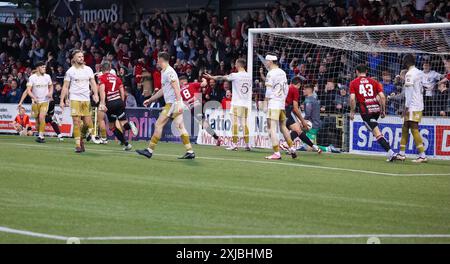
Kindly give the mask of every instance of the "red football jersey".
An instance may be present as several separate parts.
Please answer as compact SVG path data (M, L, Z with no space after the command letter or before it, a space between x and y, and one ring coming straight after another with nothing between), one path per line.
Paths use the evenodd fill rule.
M299 96L299 91L295 86L291 84L289 87L288 94L286 98L285 105L288 106L293 104L293 101L295 101L299 102L300 94Z
M122 86L122 82L120 78L113 74L109 73L105 73L99 77L99 83L105 85L106 102L107 101L111 101L121 99L120 94L120 87Z
M183 100L184 101L191 107L192 107L195 101L199 99L199 95L200 97L202 92L201 89L201 84L197 82L193 82L195 83L189 83L181 87L180 93Z
M381 92L383 92L383 88L381 84L374 80L369 77L358 77L350 83L350 94L355 94L356 96L357 105L359 106L360 112L362 114L366 114L377 113L381 111L379 103L377 99L377 95Z

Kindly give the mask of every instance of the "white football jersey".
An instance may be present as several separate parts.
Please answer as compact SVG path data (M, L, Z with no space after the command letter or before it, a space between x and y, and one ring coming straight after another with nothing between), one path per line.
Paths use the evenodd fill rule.
M423 72L413 66L408 71L406 74L404 87L405 91L405 106L411 111L423 111L424 107L423 98L423 86L422 82L423 78Z
M268 109L285 109L285 102L288 92L287 77L285 72L281 68L277 68L269 71L266 77L266 98L269 98Z
M250 107L252 99L252 74L247 72L243 71L242 72L232 73L226 77L227 79L232 82L232 97L231 106L239 106Z
M173 88L171 84L174 81L178 83L179 86L179 81L178 76L175 70L169 65L165 70L161 72L161 83L163 91L165 103L174 103L176 100L175 90Z
M47 74L42 75L32 74L29 78L27 86L32 86L32 92L35 97L36 97L37 101L36 103L40 103L47 102L50 100L47 96L49 91L49 87L52 83L51 77Z
M438 81L443 77L443 76L435 71L430 71L427 73L423 72L423 76L422 80L423 86L425 90L425 95L428 96L432 96L433 94L433 90Z
M77 101L90 101L90 97L91 93L90 88L90 79L94 79L94 74L92 70L89 66L84 65L83 67L77 68L73 66L67 71L65 76L64 81L70 81L69 92L69 99Z

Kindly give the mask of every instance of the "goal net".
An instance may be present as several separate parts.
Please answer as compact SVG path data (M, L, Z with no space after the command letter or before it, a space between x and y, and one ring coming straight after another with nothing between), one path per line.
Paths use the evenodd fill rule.
M254 101L264 101L264 77L267 72L264 63L266 54L274 54L278 56L280 66L287 74L289 82L295 77L299 77L303 83L300 89L300 104L303 111L305 106L304 86L311 85L314 91L312 96L318 100L314 103L320 104L320 124L317 135L317 143L330 151L332 146L343 151L379 154L383 152L358 116L353 123L349 121L349 83L356 77L355 69L358 64L366 64L369 69L369 76L382 83L387 97L387 117L379 120L383 133L393 149L397 152L400 144L402 120L401 116L404 110L404 94L402 93L405 73L402 66L402 57L409 52L415 55L417 68L424 71L423 94L425 107L421 123L420 130L426 146L426 153L437 158L450 158L450 103L448 94L449 82L440 82L450 71L450 23L434 24L377 26L355 27L302 28L270 28L249 30L248 59L248 69L253 73L254 83ZM417 154L411 135L406 154Z

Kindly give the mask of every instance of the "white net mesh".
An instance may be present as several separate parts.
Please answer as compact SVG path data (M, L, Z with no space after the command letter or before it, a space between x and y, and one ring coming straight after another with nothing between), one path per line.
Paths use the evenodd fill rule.
M350 83L355 77L355 68L359 63L367 64L369 68L369 75L383 84L385 93L389 98L387 105L387 114L393 116L402 114L403 108L403 78L406 71L402 69L401 59L407 53L412 53L416 55L416 67L425 73L423 93L425 108L423 113L425 117L439 117L443 119L435 122L446 124L450 111L450 104L448 94L448 82L439 83L450 70L450 23L445 23L434 29L415 29L414 24L405 29L393 29L389 26L385 26L379 30L361 31L343 30L326 32L321 27L315 31L296 33L278 33L279 31L259 33L253 33L253 42L248 44L253 53L252 71L255 81L255 101L263 100L264 96L263 76L268 72L263 65L265 55L269 53L276 54L279 59L280 67L285 70L290 80L297 76L301 78L303 82L313 84L316 95L320 102L322 124L318 134L318 144L326 146L333 145L348 151L350 140L346 115L349 111L348 88ZM435 143L441 135L433 135ZM438 131L437 126L432 132ZM393 138L391 144L396 143Z

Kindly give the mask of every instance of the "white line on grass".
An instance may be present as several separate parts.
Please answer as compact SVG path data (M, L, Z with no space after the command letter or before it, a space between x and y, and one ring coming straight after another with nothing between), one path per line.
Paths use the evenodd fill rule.
M201 235L179 236L119 236L97 237L76 237L81 240L98 241L103 241L120 240L124 241L129 240L200 240L223 239L330 239L353 238L367 238L371 237L386 238L450 238L450 234L300 234L298 235ZM53 235L9 228L7 227L0 227L0 232L9 233L33 237L67 241L70 237L66 236Z
M404 173L406 174L398 173L391 173L363 170L334 167L314 165L303 164L295 163L290 163L271 161L246 160L244 159L223 158L217 157L202 157L200 156L195 159L215 160L220 161L227 161L242 162L262 164L270 164L286 166L301 167L317 169L329 170L338 171L343 171L366 174L380 175L384 176L403 177L412 177L435 176L450 176L450 173L428 173L418 174ZM12 145L23 146L33 148L49 148L56 149L73 150L69 148L50 146L30 144L18 143L2 142L2 144L7 144ZM96 149L90 149L87 151L98 152L118 153L129 154L136 154L132 152L126 152L114 150L102 149L104 150ZM156 156L177 157L177 155L169 154L157 153Z

